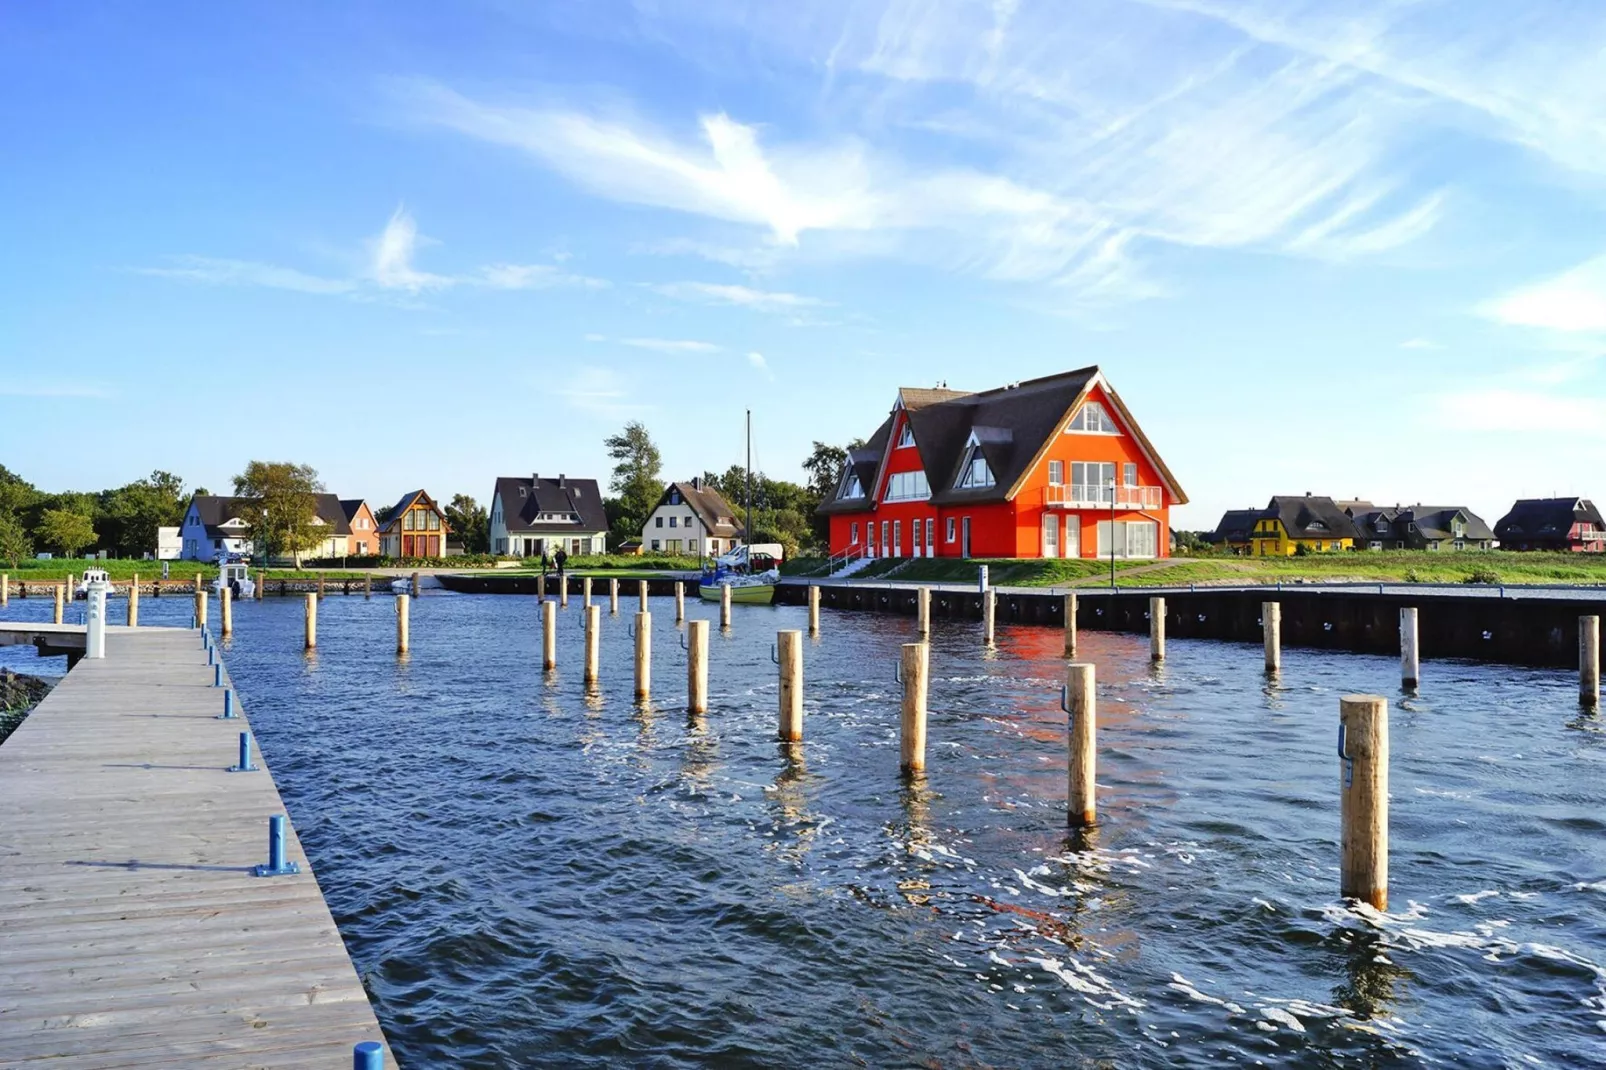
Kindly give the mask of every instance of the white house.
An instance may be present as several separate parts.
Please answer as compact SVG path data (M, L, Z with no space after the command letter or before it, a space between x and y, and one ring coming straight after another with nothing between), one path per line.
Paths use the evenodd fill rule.
M179 529L180 557L185 560L214 561L220 553L236 556L254 556L255 550L251 534L253 505L247 499L210 495L195 495L192 499ZM320 528L320 540L314 548L301 554L300 558L332 558L346 555L350 528L340 501L334 494L321 493L316 495L316 514L311 523Z
M489 536L493 554L533 557L563 549L568 555L605 554L608 525L599 486L595 479L542 478L534 472L531 477L499 477L495 483L489 512Z
M670 483L645 523L642 534L642 547L645 552L680 553L714 556L727 552L742 543L745 533L737 523L734 510L716 489L704 486L700 478L691 481Z

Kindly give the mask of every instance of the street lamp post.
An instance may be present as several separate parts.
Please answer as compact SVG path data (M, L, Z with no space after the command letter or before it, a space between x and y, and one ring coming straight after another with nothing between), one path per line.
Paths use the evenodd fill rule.
M1113 471L1109 481L1110 511L1109 533L1110 549L1110 582L1113 593L1116 587L1116 538L1115 534L1116 514L1116 486L1115 477Z

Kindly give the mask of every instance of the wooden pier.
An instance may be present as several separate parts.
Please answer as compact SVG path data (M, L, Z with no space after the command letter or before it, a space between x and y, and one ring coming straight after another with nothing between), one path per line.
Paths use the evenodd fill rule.
M351 1066L354 1044L385 1039L292 827L286 830L286 858L301 865L296 875L257 877L252 868L268 858L268 819L286 811L265 763L253 748L254 771L228 772L238 759L239 733L250 728L237 701L235 719L217 719L225 704L197 632L187 628L108 628L106 659L82 659L0 749L0 952L0 1062L6 1066L139 1067L274 1067ZM39 625L0 625L0 630L38 633ZM387 1046L383 1065L396 1066Z

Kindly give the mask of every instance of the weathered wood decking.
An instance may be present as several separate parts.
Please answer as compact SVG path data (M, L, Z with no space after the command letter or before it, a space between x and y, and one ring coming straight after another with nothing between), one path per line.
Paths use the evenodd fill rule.
M0 749L0 1066L143 1067L350 1067L354 1043L384 1038L292 827L287 832L287 857L302 867L297 875L255 878L250 867L267 859L267 818L286 811L260 754L253 754L259 772L230 773L247 720L216 720L224 702L195 630L110 628L106 659L81 661Z

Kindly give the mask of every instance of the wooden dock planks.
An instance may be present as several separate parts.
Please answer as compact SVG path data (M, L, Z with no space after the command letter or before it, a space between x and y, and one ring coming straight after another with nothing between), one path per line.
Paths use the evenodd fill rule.
M219 721L223 697L194 630L108 628L107 659L81 661L0 749L0 975L0 1066L70 1065L76 1068L350 1066L355 1043L384 1038L292 827L287 828L286 855L302 867L297 875L258 878L249 869L267 858L267 819L286 810L259 753L257 772L229 773L246 719Z

